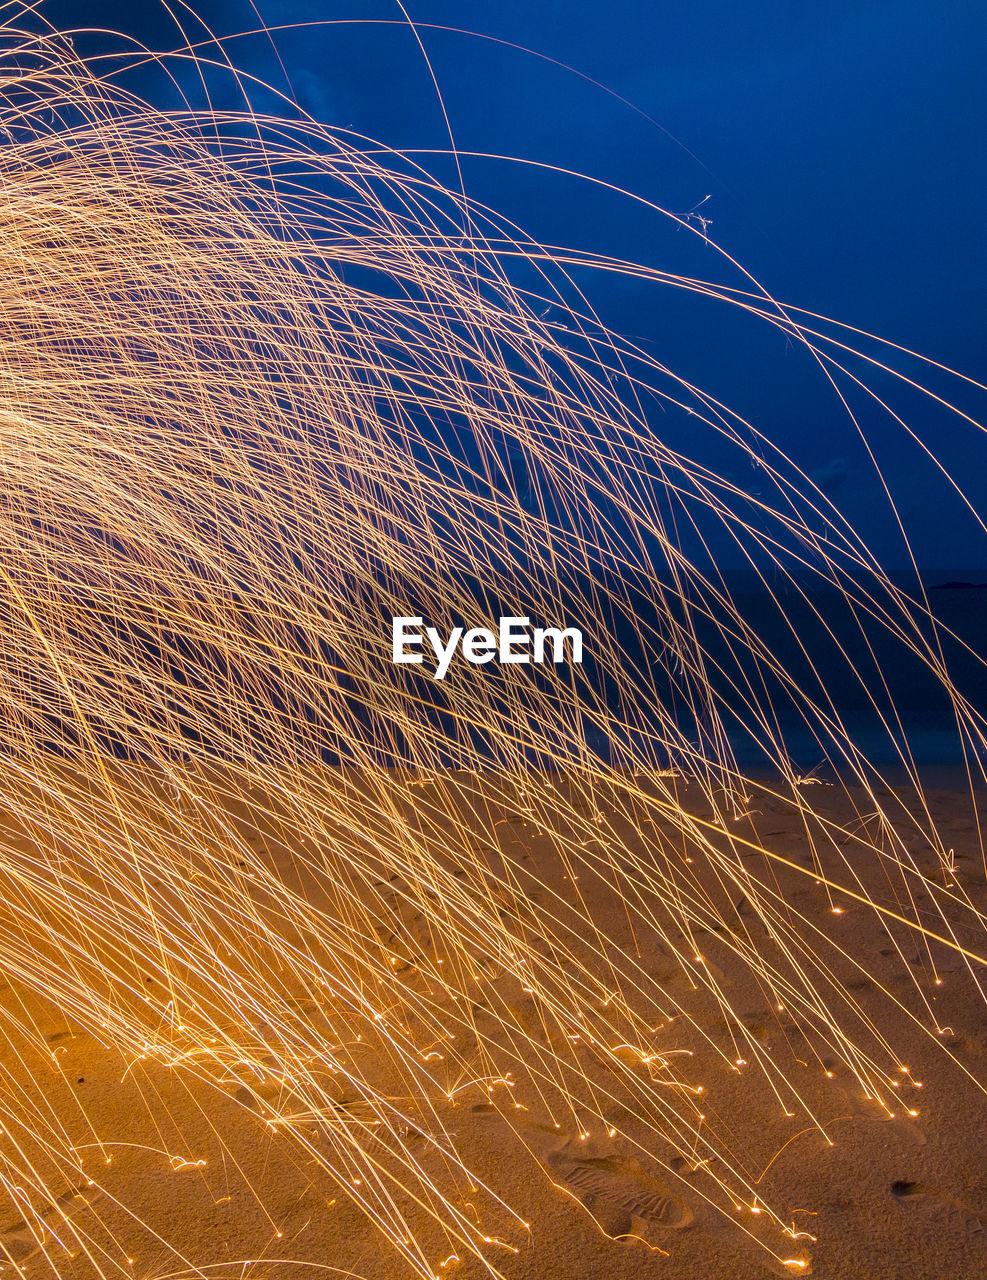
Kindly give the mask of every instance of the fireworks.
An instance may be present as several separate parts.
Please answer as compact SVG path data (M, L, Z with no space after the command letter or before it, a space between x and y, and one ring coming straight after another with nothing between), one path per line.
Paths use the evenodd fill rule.
M312 123L233 113L158 112L94 72L62 37L25 34L3 30L0 311L0 800L0 955L10 982L124 1058L129 1079L162 1067L197 1090L234 1098L377 1227L412 1273L431 1278L469 1257L493 1273L527 1226L458 1153L455 1118L466 1105L533 1122L520 1136L560 1185L579 1188L564 1148L538 1149L539 1132L634 1141L639 1215L674 1228L649 1171L677 1186L685 1160L693 1199L725 1212L793 1272L805 1267L804 1237L730 1151L731 1130L757 1124L757 1115L706 1116L708 1088L690 1069L700 1001L716 1006L730 1045L714 1051L800 1133L817 1122L787 1069L737 1006L708 948L718 949L826 1074L836 1062L888 1113L902 1105L903 1068L838 971L849 944L811 924L786 894L801 878L829 894L834 915L851 906L879 914L891 946L959 957L976 983L984 924L921 796L907 815L929 858L898 834L905 804L885 794L817 678L797 676L772 652L711 567L686 554L677 529L705 520L772 573L780 618L809 576L842 592L852 623L888 633L941 683L973 761L984 744L982 720L951 684L930 609L895 586L820 492L733 414L579 311L566 273L588 265L722 298L805 345L835 380L848 361L847 334L749 293L538 246L398 156L385 162ZM57 1274L79 1259L100 1276L134 1267L123 1241L102 1228L96 1161L113 1159L96 1126L85 1144L46 1106L44 1077L4 1072L0 1180L24 1221L12 1262L39 1250ZM508 615L587 628L584 666L451 668L442 683L390 661L391 619L420 615L443 636ZM794 705L817 744L869 797L870 808L847 821L819 803L790 759L777 714ZM646 403L688 415L757 464L756 497L665 445ZM797 864L757 831L757 796L785 800L813 853ZM35 1012L5 1004L3 1034L15 1058L60 1054ZM739 723L777 768L775 784L752 784L730 750ZM203 1158L159 1139L148 1104L147 1139L172 1174L200 1170ZM640 958L655 947L690 980L683 996ZM912 766L889 692L873 686L872 702ZM634 945L613 939L596 914L618 903ZM173 1274L211 1274L208 1240L200 1258L175 1257ZM511 282L519 260L540 279L540 294ZM937 1034L924 973L915 988ZM845 678L872 687L847 653Z

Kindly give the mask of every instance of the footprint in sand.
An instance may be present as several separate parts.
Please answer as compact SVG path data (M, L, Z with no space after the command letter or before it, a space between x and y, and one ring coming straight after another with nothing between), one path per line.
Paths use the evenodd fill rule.
M44 1246L48 1246L54 1240L59 1240L66 1245L73 1240L72 1232L66 1227L66 1221L74 1212L90 1203L95 1189L87 1185L70 1189L52 1201L48 1209L32 1216L32 1225L23 1217L0 1231L0 1256L18 1265L28 1260Z
M846 1108L855 1121L886 1126L888 1137L897 1137L921 1146L927 1145L927 1137L921 1125L907 1115L907 1107L903 1105L896 1108L893 1118L875 1099L866 1098L856 1089L848 1087L841 1090L846 1102Z
M950 1196L927 1184L901 1180L892 1183L890 1189L895 1200L906 1206L918 1215L929 1227L959 1235L970 1245L987 1251L987 1234L984 1229L984 1220L987 1215L976 1212Z
M639 1238L650 1244L659 1245L667 1231L685 1228L692 1222L694 1214L687 1204L671 1192L635 1158L618 1154L610 1143L601 1139L581 1140L577 1137L560 1137L557 1130L538 1125L524 1126L521 1136L558 1186L574 1197L609 1236L616 1238ZM473 1109L478 1116L490 1115L494 1110L481 1105Z
M645 1170L635 1158L617 1155L590 1157L575 1153L571 1142L546 1157L545 1164L557 1182L574 1195L609 1234L615 1236L639 1236L649 1243L660 1238L661 1229L680 1229L689 1225L693 1217L692 1211Z
M244 1085L237 1087L233 1095L234 1099L243 1107L258 1112L263 1112L265 1103L272 1104L283 1092L281 1085L276 1083L252 1084L248 1087Z
M45 1040L48 1045L57 1045L68 1039L74 1038L77 1033L67 1030L61 1030L45 1036Z

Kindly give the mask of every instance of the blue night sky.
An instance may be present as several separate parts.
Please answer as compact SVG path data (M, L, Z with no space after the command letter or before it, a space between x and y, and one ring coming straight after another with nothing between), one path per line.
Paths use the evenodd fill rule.
M614 0L602 5L561 0L407 0L441 89L460 150L515 155L591 174L682 214L709 194L710 234L776 297L877 332L986 381L987 281L985 126L987 122L987 7L974 0L839 0L817 5L753 1ZM687 304L659 288L609 279L582 280L605 321L747 415L832 493L893 568L904 556L875 513L875 488L852 434L821 382L778 336L742 332L716 303ZM256 0L267 24L350 21L275 35L299 103L326 123L365 134L397 149L447 148L448 139L429 71L396 3L385 0ZM595 187L528 167L477 159L463 162L468 194L493 206L541 240L603 251L668 269L742 283L707 245L629 202ZM923 568L987 565L987 538L955 512L956 501L929 481L928 467L887 428L875 425L878 447ZM909 419L957 474L977 505L987 510L986 438L930 414L920 402L905 401ZM45 9L58 24L115 26L162 48L178 44L170 21L158 5L60 0ZM249 38L227 46L235 61L274 84L285 84L268 42ZM573 72L510 47L423 25L457 26L526 46L598 80L654 118L657 126ZM219 35L252 25L249 5L238 0L200 0L195 6ZM145 73L139 88L163 105L169 92L163 78ZM238 105L230 83L211 85L220 106ZM448 181L452 170L435 159L427 163Z

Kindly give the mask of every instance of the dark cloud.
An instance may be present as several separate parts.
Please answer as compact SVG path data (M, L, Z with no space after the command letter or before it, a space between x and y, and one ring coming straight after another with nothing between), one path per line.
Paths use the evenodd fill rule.
M843 458L835 458L814 471L810 477L815 485L827 496L835 495L843 488L849 474L849 467L847 461Z

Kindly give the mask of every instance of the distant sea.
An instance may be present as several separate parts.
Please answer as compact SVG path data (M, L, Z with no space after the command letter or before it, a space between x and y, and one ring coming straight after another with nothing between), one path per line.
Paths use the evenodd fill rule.
M893 782L904 773L899 748L906 739L911 757L929 781L944 785L964 781L964 752L953 707L936 675L899 640L866 616L859 625L839 591L810 582L794 587L771 583L792 626L786 625L755 574L742 572L724 575L736 604L780 662L807 687L826 693L854 745ZM987 719L987 570L949 569L922 572L920 584L913 573L888 574L893 584L915 600L923 588L939 625L937 641L953 684L974 709ZM794 707L779 700L779 721L790 757L803 771L818 766L823 751ZM740 732L730 734L739 764L756 770L764 764L764 754L748 736ZM825 632L828 626L846 649L845 659ZM934 639L928 621L921 628L927 639ZM850 662L862 674L859 681L850 674ZM817 675L810 672L803 645L811 658ZM967 741L967 760L974 752Z

